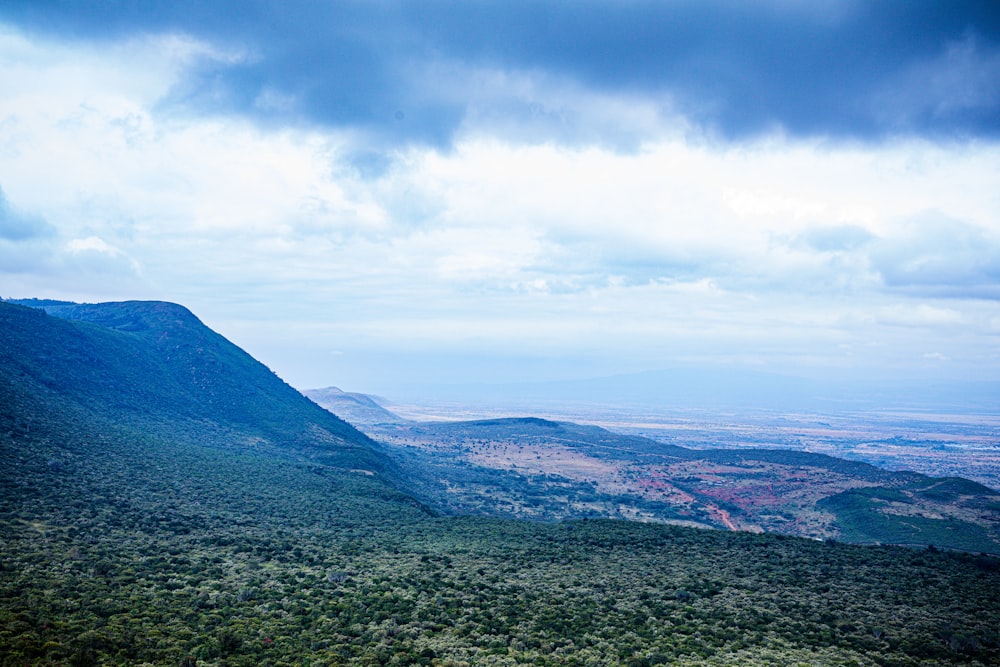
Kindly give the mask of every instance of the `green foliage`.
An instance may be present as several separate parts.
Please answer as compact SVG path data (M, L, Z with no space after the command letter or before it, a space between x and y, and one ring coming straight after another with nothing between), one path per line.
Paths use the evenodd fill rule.
M237 456L214 448L110 434L102 441L65 425L64 439L28 436L0 446L0 532L4 546L0 586L0 664L179 664L190 655L199 665L312 664L803 664L984 664L1000 659L996 642L1000 569L988 558L894 548L858 547L789 538L610 521L539 524L477 518L433 518L371 477L271 457Z
M944 545L968 551L992 551L996 549L996 545L985 530L978 525L954 519L912 515L898 515L885 506L887 501L910 503L909 498L896 490L873 487L848 491L826 499L819 503L820 507L836 515L838 525L844 539L859 543L887 543L909 545Z
M963 478L950 477L935 480L931 483L915 490L923 497L949 501L955 500L963 496L979 496L992 493L992 490L979 483Z
M31 439L3 443L2 566L0 573L0 664L179 664L190 655L201 665L302 664L848 664L983 664L1000 659L995 632L1000 616L994 602L1000 590L1000 570L981 558L947 553L823 543L773 535L722 532L602 520L548 525L479 518L431 518L371 477L270 458L230 455L212 448L124 438L72 449ZM56 469L23 456L26 450L47 457L63 454L65 465Z
M148 349L154 334L58 321L40 312L0 305L0 665L441 665L765 665L982 665L1000 662L1000 568L992 557L893 547L864 547L791 538L606 520L534 523L475 517L437 517L389 484L394 464L377 460L381 451L364 439L352 439L289 398L281 410L280 390L264 422L242 421L243 407L215 411L193 405L200 400L237 400L235 387L252 385L202 374L201 364L234 353L220 349L206 357L195 347L180 354L199 369L188 383L172 365L174 347ZM180 396L145 384L158 382L179 387ZM863 493L850 502L890 502Z
M707 459L721 463L740 463L746 460L763 461L790 466L819 468L869 482L880 483L897 483L903 480L909 481L927 479L922 475L910 472L893 472L865 463L809 452L779 449L727 450L723 448L697 453Z

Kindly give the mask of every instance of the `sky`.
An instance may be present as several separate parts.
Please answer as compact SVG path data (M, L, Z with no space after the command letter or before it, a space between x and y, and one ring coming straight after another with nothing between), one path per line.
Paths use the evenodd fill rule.
M1000 379L1000 7L994 2L795 0L370 1L106 1L94 3L5 0L0 6L0 298L60 298L80 302L154 299L178 302L300 389L327 386L390 395L405 386L569 380L683 367L843 378L861 383L878 378L988 380Z

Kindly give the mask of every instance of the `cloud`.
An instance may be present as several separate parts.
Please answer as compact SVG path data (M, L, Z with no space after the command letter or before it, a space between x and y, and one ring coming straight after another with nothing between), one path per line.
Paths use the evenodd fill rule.
M351 282L411 294L470 289L483 293L585 292L614 282L632 286L710 281L728 291L793 290L838 292L888 286L969 283L969 266L991 271L986 252L970 263L960 253L976 249L978 238L914 241L913 233L887 223L935 206L974 229L987 229L996 216L988 194L998 158L994 144L955 148L908 140L880 146L844 145L779 136L733 145L694 140L682 130L658 134L655 109L633 108L643 141L626 152L618 144L539 142L526 135L513 142L471 127L450 148L398 147L378 170L357 169L359 135L312 127L261 127L237 116L178 116L161 112L162 100L206 60L225 60L225 53L188 38L153 36L98 50L86 44L51 44L7 34L8 60L21 64L0 74L8 113L0 124L0 144L17 148L0 155L0 173L21 202L59 226L65 243L95 237L140 264L145 275L182 276L188 285L204 285L208 275L268 276L275 283L303 278L322 285L333 275L349 275ZM589 89L568 87L547 93L546 75L505 78L497 71L495 81L549 109L572 97L591 113L600 106ZM941 266L906 267L918 243L931 255L936 247L951 249L952 263L967 272L947 274ZM169 253L201 257L199 270L177 265ZM629 106L629 99L608 98L608 118ZM588 122L567 123L573 136Z
M879 273L887 286L917 293L980 297L1000 299L1000 235L981 227L950 218L939 213L929 212L901 224L873 245L871 255L873 266Z
M40 217L28 215L11 207L1 187L0 190L0 241L5 241L18 243L52 236L55 231L53 227Z
M243 57L201 59L164 101L189 113L241 114L265 125L299 123L353 129L382 147L411 143L444 147L470 127L519 136L544 133L563 142L627 140L628 129L607 112L617 100L632 100L644 125L651 119L683 117L706 135L728 138L756 137L779 129L790 135L881 139L897 135L997 136L1000 130L996 69L1000 21L989 4L971 0L942 3L883 2L875 4L849 1L733 3L727 0L542 3L501 0L467 3L439 0L415 4L390 2L256 3L181 1L154 5L113 3L48 3L35 0L9 0L0 11L0 17L33 32L101 44L140 34L179 34ZM562 103L541 91L553 85L565 96Z
M83 300L135 297L181 301L277 368L290 358L311 377L353 366L357 378L380 362L383 375L412 372L385 362L419 357L426 370L440 357L554 359L579 374L662 367L680 359L733 363L902 365L932 350L948 356L956 369L996 369L980 362L995 346L996 290L998 142L987 137L965 142L882 135L877 142L804 137L816 129L871 138L864 126L817 125L753 136L767 114L711 133L691 123L723 123L725 104L692 122L692 91L638 70L615 84L617 62L577 61L540 42L530 24L523 35L504 23L548 12L559 27L573 10L587 48L610 38L587 2L564 5L480 5L481 17L528 52L488 35L480 46L425 23L444 7L431 2L419 22L411 5L350 6L376 23L340 22L333 31L354 31L340 47L346 60L362 47L372 52L379 21L390 21L401 41L374 55L372 80L354 88L358 112L313 109L337 74L324 74L328 32L311 37L317 64L299 79L283 80L274 67L293 68L303 46L281 29L272 41L243 15L224 27L212 9L190 8L203 23L177 15L171 5L89 28L59 21L33 32L0 31L0 181L15 206L0 247L5 292ZM804 36L859 21L854 5L833 2L814 10L811 3L777 3L753 20L808 24ZM696 31L670 53L713 53ZM642 2L616 4L607 21L619 23ZM943 48L935 28L922 52L933 62ZM283 16L280 5L250 5L247 12ZM451 110L426 127L422 116L440 108ZM680 5L681 16L702 17L697 5ZM608 52L628 56L630 45L615 41ZM988 37L976 37L975 54L991 49ZM330 346L340 350L335 367L325 365ZM473 20L463 3L454 24ZM654 11L650 35L665 33ZM528 361L508 374L535 372Z
M5 275L5 283L11 287L22 281L53 283L63 283L63 288L70 284L69 291L90 288L105 282L102 292L115 285L114 290L127 289L123 283L133 281L141 273L139 263L97 235L72 239L65 243L60 242L58 230L42 218L18 212L9 205L2 191L0 191L0 274ZM92 277L85 278L84 273Z
M875 237L870 231L858 225L833 225L812 227L804 231L796 237L797 241L817 251L826 253L852 251L872 241Z
M0 273L8 278L13 275L30 273L46 269L52 258L56 233L56 229L41 217L26 213L10 205L4 192L0 188Z
M655 280L695 281L710 278L731 291L770 289L838 292L931 281L929 263L921 270L906 267L920 243L930 262L949 262L965 273L939 274L938 283L961 289L977 266L988 268L992 251L969 231L969 238L953 237L950 230L987 230L996 223L986 182L995 168L996 150L934 149L920 142L877 149L840 148L787 141L767 141L735 150L671 139L648 145L638 154L620 154L612 149L578 149L549 145L508 145L493 139L463 142L450 152L414 151L380 181L380 192L408 192L418 203L420 226L459 227L485 238L498 228L533 252L510 265L523 267L525 282L539 278L584 290L614 278L633 285ZM903 227L891 221L901 219L921 220L922 208L931 203L946 207L954 217L941 228L942 238L928 237L930 227L917 221ZM387 214L394 219L412 219L406 199L390 203ZM975 262L958 252L961 248L978 253ZM498 275L497 286L509 279Z
M99 237L91 236L83 239L73 239L67 244L67 248L71 254L76 255L90 253L94 253L115 256L119 255L120 251L109 244Z
M896 305L881 308L876 311L876 319L879 323L902 327L938 327L943 326L952 327L962 324L963 320L962 314L954 309L937 307L926 304L904 305Z
M89 237L72 239L65 245L65 250L61 257L63 264L62 271L69 275L87 275L98 280L142 283L142 268L139 262L98 236L87 236Z
M1000 105L1000 47L995 43L986 42L970 29L960 38L943 44L940 55L913 63L874 96L873 105L877 117L884 119L887 125L903 128L952 124L971 134L995 132L997 110Z

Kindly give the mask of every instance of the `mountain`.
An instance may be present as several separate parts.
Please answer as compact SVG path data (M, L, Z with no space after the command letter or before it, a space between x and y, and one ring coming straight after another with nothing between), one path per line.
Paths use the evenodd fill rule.
M37 404L61 406L60 410L98 414L111 412L117 424L132 424L147 434L156 433L174 439L185 437L211 441L238 451L263 451L341 468L370 470L397 479L399 471L393 468L379 445L340 419L315 405L253 358L202 323L188 310L175 304L159 302L132 302L89 304L27 300L28 308L16 302L0 303L0 396L7 407L31 400ZM24 415L5 412L0 419L24 421Z
M386 409L370 396L365 394L352 392L345 392L335 386L326 388L305 390L302 393L322 407L328 410L342 419L354 425L402 424L407 420Z
M609 520L535 522L437 515L400 490L411 472L386 455L396 450L374 442L309 401L177 305L156 303L74 305L32 302L35 308L0 302L0 665L243 667L259 665L656 665L885 664L985 665L1000 662L1000 560L991 556L893 547L866 547L772 535ZM490 427L585 436L586 432L538 420ZM957 483L930 492L964 495L969 489Z

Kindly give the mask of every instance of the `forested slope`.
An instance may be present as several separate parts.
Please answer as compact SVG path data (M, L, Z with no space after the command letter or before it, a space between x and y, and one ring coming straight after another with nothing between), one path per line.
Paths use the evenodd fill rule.
M239 348L200 322L189 310L175 304L159 302L131 302L92 304L38 302L58 316L48 316L44 310L0 302L0 387L6 408L0 418L29 425L31 411L57 406L64 410L77 410L122 426L130 424L143 433L157 433L175 439L189 437L204 442L207 437L220 446L255 449L344 467L380 471L390 463L377 444L340 419L315 405ZM32 409L11 410L14 401L31 402ZM387 476L399 472L386 469Z

